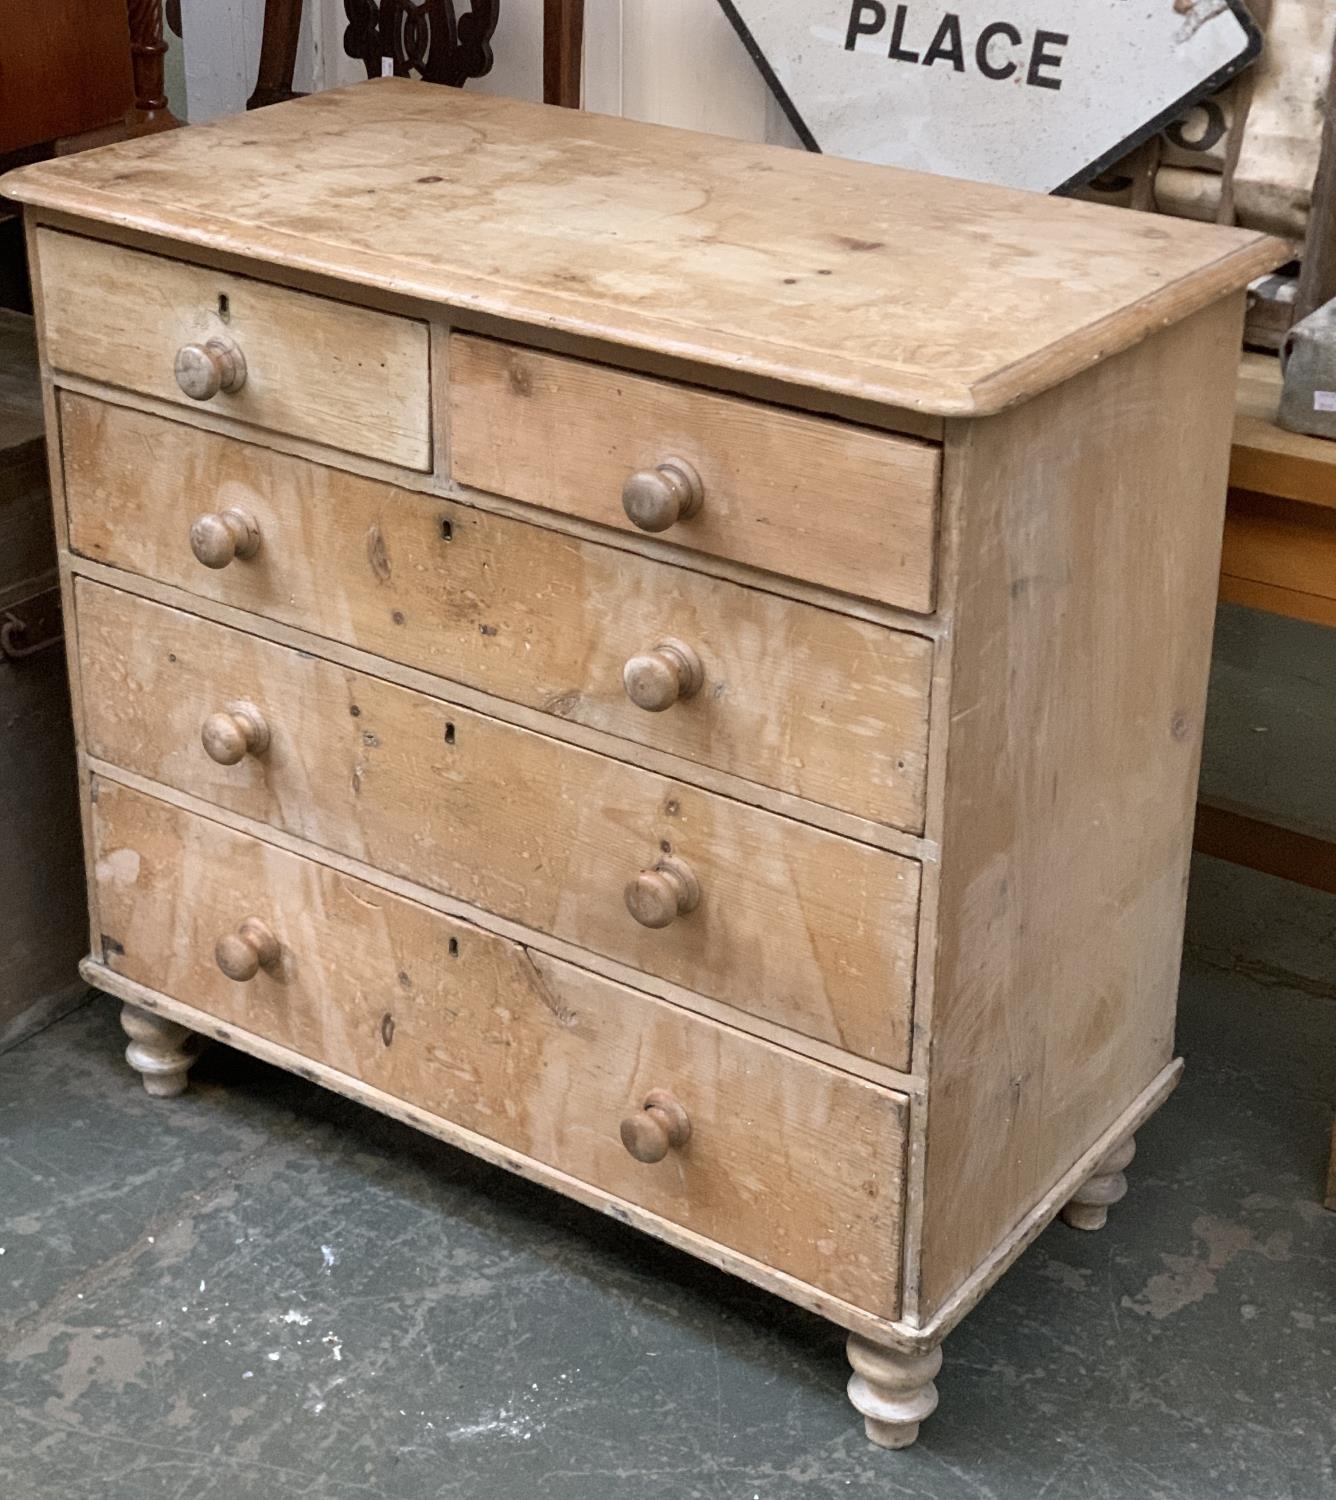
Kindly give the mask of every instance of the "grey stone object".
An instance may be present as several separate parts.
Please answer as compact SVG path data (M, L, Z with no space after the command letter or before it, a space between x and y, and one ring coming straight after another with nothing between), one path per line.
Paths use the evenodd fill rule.
M1283 387L1277 421L1285 429L1319 437L1336 439L1336 298L1317 309L1292 327L1282 348Z

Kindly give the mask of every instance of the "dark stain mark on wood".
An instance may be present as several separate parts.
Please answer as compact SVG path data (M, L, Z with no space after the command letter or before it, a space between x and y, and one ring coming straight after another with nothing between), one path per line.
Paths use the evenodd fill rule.
M400 986L406 989L411 989L412 982L410 976L406 971L400 970L397 975L397 979Z
M563 1028L571 1028L578 1022L578 1013L563 1003L558 996L551 991L541 970L527 947L521 947L521 951L527 961L533 986L543 1004Z
M387 1012L383 1017L380 1026L380 1036L384 1045L387 1049L392 1045L395 1029L395 1022L392 1014Z
M835 242L847 249L856 252L869 252L884 248L884 241L878 240L869 240L851 236L840 235L835 237Z
M532 376L528 367L522 360L513 359L510 364L508 374L510 387L518 396L527 397L532 394Z
M101 942L103 953L104 963L110 955L123 955L125 951L124 946L117 940L104 932L101 936Z
M571 716L578 709L581 699L580 693L576 690L572 690L549 699L544 706L547 712L563 718Z
M486 637L496 637L499 633L499 627L480 623L479 628L481 634Z
M369 528L366 535L366 549L368 561L372 571L378 582L384 584L391 581L391 565L383 535L378 524L374 522Z
M394 610L391 616L393 623L399 626L404 625L406 618L403 612L399 610Z

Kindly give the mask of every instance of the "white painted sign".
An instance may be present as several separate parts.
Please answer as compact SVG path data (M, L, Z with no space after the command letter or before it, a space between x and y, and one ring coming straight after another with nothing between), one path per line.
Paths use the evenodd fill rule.
M1262 39L1238 0L890 0L720 0L804 142L813 150L964 178L1055 192L1088 180L1219 86L1258 54Z

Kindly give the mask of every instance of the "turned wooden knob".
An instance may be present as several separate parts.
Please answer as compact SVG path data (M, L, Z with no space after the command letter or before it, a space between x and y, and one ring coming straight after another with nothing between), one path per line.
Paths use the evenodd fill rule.
M215 957L218 967L227 978L243 983L253 979L262 967L269 968L277 963L281 953L281 945L271 929L259 917L249 916L244 918L235 931L223 935L216 944Z
M244 386L247 373L245 359L239 346L230 337L214 336L201 343L189 343L180 348L175 356L174 369L176 381L183 393L193 400L206 401L221 393L235 393Z
M666 1090L656 1089L647 1093L641 1110L621 1121L620 1135L625 1148L638 1161L649 1164L657 1163L665 1158L670 1148L680 1148L689 1140L691 1132L690 1122L684 1107Z
M625 891L626 906L636 921L648 928L665 928L682 915L695 909L700 899L700 885L688 864L672 856L664 856L651 868L643 871L627 884Z
M670 458L651 469L637 471L626 479L622 492L623 506L628 517L639 529L653 533L665 531L678 522L694 515L700 510L704 497L702 482L696 470L684 459Z
M651 651L631 657L625 664L623 678L626 693L633 703L646 711L659 712L667 709L680 699L690 697L700 690L703 680L703 670L699 659L692 647L669 637L657 643Z
M219 513L206 513L195 520L190 529L190 544L193 554L200 563L212 569L220 569L230 564L235 558L251 559L259 552L261 538L258 523L248 511L238 507L231 507Z
M223 711L212 714L204 721L201 732L202 744L209 757L220 765L236 765L248 754L258 756L264 754L270 743L270 732L261 711L250 702L238 701L227 705Z

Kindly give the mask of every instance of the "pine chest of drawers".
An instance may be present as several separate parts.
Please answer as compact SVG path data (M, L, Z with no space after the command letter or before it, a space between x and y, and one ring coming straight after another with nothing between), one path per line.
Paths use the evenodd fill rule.
M79 736L92 933L86 978L124 1001L129 1060L152 1094L179 1093L200 1037L221 1038L582 1200L833 1319L850 1332L851 1396L875 1442L903 1447L934 1406L942 1337L1053 1216L1093 1229L1123 1192L1133 1132L1172 1088L1174 1003L1244 284L1285 255L1260 237L387 80L22 171L4 189L28 204Z

